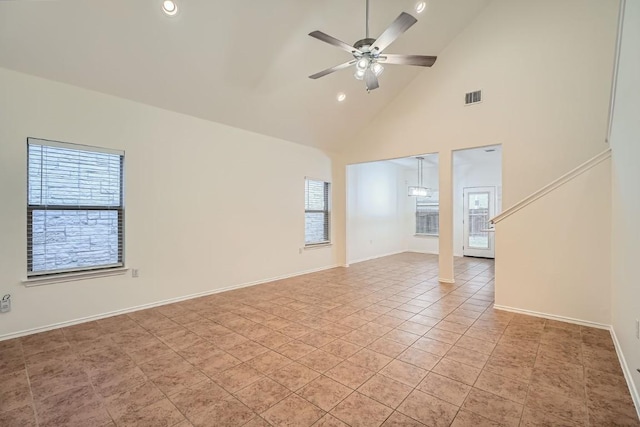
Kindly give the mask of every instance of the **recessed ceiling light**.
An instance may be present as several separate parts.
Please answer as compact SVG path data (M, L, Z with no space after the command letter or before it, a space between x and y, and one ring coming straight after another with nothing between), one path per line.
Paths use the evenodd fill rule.
M421 1L416 4L415 9L417 13L421 13L425 11L427 6L427 5L425 1Z
M178 10L178 6L177 5L173 0L164 0L162 4L162 9L165 14L169 16L173 16L177 14Z
M341 93L338 94L337 97L338 102L344 102L346 99L346 94L341 92Z

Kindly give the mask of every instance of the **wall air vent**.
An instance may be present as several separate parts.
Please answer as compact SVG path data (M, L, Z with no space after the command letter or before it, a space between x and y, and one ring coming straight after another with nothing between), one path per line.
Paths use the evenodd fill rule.
M480 90L472 92L466 93L465 98L465 105L469 105L479 103L482 101L482 95L481 90Z

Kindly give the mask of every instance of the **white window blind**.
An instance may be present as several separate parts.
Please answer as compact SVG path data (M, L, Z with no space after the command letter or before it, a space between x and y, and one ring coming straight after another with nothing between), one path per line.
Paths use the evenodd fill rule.
M429 198L420 198L416 198L416 234L437 236L439 233L439 202Z
M329 232L330 220L329 202L330 196L330 183L322 181L305 178L305 246L321 244L325 244L330 242L330 230Z
M123 266L124 229L123 184L123 170L124 152L30 138L28 144L27 264L29 277L117 267Z

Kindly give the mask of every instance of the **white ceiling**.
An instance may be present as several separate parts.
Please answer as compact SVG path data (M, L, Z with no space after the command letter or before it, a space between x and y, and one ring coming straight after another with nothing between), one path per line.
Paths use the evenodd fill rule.
M161 0L57 1L0 1L0 66L98 91L295 142L330 150L338 149L337 143L346 140L364 126L420 72L428 73L429 69L388 65L380 80L381 88L368 95L362 82L356 81L348 69L314 81L306 77L311 74L348 60L350 54L306 36L310 31L321 30L351 44L364 36L364 0L269 0L176 0L181 10L177 17L169 18L160 11ZM371 0L371 33L377 37L402 10L414 14L420 21L386 51L390 53L437 55L465 28L490 0L430 0L426 13L415 15L413 0ZM343 91L349 96L343 104L336 103L336 94Z
M469 165L476 165L489 162L493 163L500 161L502 154L502 145L494 145L468 149L453 151L453 162L454 166ZM439 154L425 154L425 155L389 160L388 161L408 169L414 170L418 170L418 162L415 157L424 157L424 167L438 166Z
M438 165L439 158L438 154L424 154L424 155L395 159L388 160L388 161L408 169L418 169L418 162L417 157L423 157L423 167L432 167Z

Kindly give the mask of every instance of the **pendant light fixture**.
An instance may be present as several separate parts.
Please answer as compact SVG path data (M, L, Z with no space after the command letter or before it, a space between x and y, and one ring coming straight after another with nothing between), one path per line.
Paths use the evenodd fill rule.
M427 198L432 196L432 191L430 188L424 187L423 182L423 163L424 157L417 157L418 163L418 182L419 186L408 186L408 196L423 197L427 197Z

